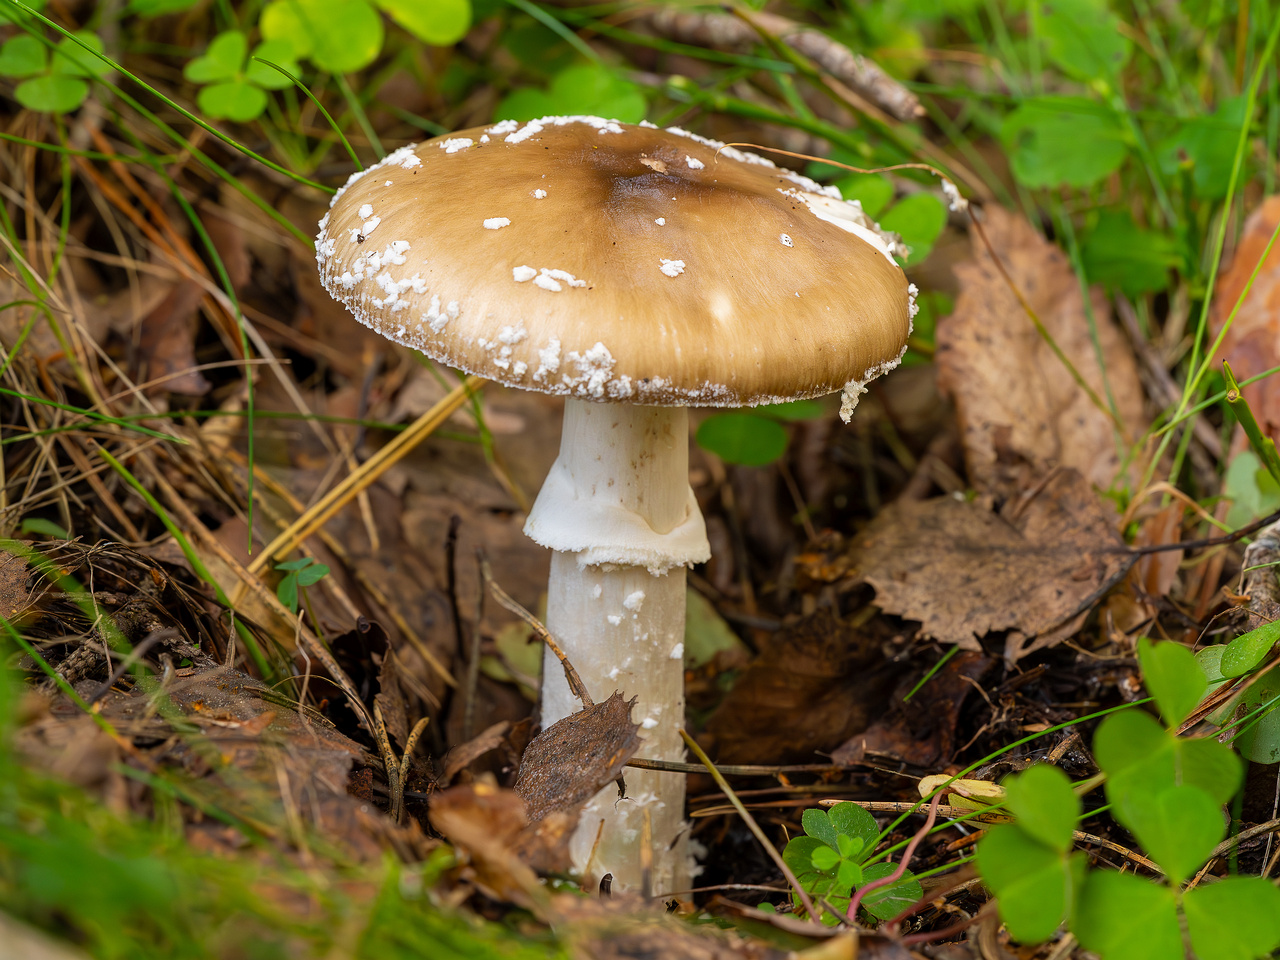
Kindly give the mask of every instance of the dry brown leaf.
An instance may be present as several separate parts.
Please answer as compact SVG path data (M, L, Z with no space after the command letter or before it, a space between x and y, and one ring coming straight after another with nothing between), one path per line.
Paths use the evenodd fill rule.
M1280 246L1278 242L1268 257L1225 338L1216 360L1226 359L1241 382L1280 364ZM1247 220L1244 231L1229 268L1222 273L1216 286L1211 315L1214 335L1220 332L1255 269L1280 218L1280 195L1269 197ZM1272 376L1244 388L1244 395L1264 432L1275 437L1280 429L1280 379Z
M529 820L534 823L554 811L573 812L602 789L622 775L626 762L633 757L641 742L637 734L639 726L630 719L634 700L626 701L616 690L608 699L565 717L537 735L526 748L514 788L527 806Z
M195 342L200 304L204 296L203 287L189 279L179 284L142 320L138 347L145 362L142 380L151 381L162 380L154 386L154 391L201 396L209 390L210 384L200 372L196 371Z
M444 769L441 779L441 785L448 785L459 772L480 757L501 746L512 726L511 722L503 720L492 725L467 742L453 746L444 758Z
M828 751L862 729L885 707L894 684L895 667L886 663L878 640L852 628L824 609L773 636L756 660L744 671L706 726L715 741L715 756L721 763L814 763L816 751Z
M973 261L955 268L961 287L953 314L938 321L936 358L940 388L954 399L961 426L969 478L980 491L1008 495L1027 488L1051 466L1071 467L1096 486L1109 487L1123 468L1111 419L1095 406L1038 333L975 233ZM1111 319L1107 300L1097 291L1090 297L1106 369L1105 381L1095 350L1079 284L1064 254L1022 218L999 207L986 207L985 231L1008 272L1065 355L1105 403L1109 390L1131 443L1143 432L1142 393L1134 357Z
M524 802L513 792L482 781L450 788L433 795L429 813L431 824L469 859L470 878L497 899L532 907L538 899L539 883L535 874L514 852L515 839L527 825Z
M0 614L13 625L21 626L24 620L24 615L34 602L30 587L33 574L25 558L9 552L0 550Z
M853 544L860 578L875 587L878 604L886 611L922 623L921 634L977 651L982 637L994 631L1008 631L1004 653L1009 662L1066 638L1079 627L1076 621L1130 568L1134 559L1115 530L1115 512L1075 470L1056 470L1038 489L1007 504L1001 515L978 503L947 497L921 502L898 502L885 509Z
M529 824L516 840L516 850L524 862L540 872L562 872L570 868L569 843L580 818L582 805L623 774L626 763L639 748L638 725L630 720L634 700L624 701L617 691L609 699L561 719L532 739L523 754L514 789L527 805Z
M967 650L954 657L905 704L898 698L891 710L881 716L868 729L850 738L833 753L832 758L836 763L847 764L862 761L868 755L887 757L922 768L933 768L949 762L956 747L955 731L960 709L967 697L976 692L975 684L992 664L994 659L983 654Z

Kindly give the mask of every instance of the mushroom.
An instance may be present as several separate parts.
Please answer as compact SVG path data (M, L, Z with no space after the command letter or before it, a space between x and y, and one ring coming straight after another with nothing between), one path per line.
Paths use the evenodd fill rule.
M896 366L905 350L916 293L893 258L896 242L837 192L763 159L683 131L584 117L548 117L526 123L506 121L405 147L346 183L320 226L316 254L325 288L371 329L444 363L507 385L566 397L560 453L528 517L525 532L552 551L547 622L594 697L618 691L631 698L648 759L682 760L685 571L711 555L701 514L688 479L688 406L753 406L844 391L841 412L846 420L868 380ZM640 888L646 862L651 891L687 890L690 874L682 774L631 769L623 801L611 786L588 804L570 848L575 865L590 881L610 872L620 888ZM544 669L541 710L544 727L579 709L554 659ZM639 848L650 837L652 859Z

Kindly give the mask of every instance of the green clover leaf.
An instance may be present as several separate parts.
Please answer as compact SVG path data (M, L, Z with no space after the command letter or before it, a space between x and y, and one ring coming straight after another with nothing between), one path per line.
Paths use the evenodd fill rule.
M919 882L910 871L906 871L899 879L888 885L872 889L862 898L861 907L879 920L890 920L920 900L922 896L922 889ZM894 863L878 863L867 867L862 872L862 882L867 883L890 876L898 868Z
M184 76L190 81L202 84L235 79L241 71L247 54L248 44L244 34L238 31L227 31L214 38L203 55L190 61L184 69Z
M256 119L267 107L267 94L258 87L242 79L217 83L202 88L197 97L197 102L204 113L212 117L231 120L235 122L246 122Z
M103 41L95 34L85 31L79 31L72 35L76 38L63 38L56 47L51 64L51 73L69 75L89 79L101 77L110 71L110 67L105 60L84 47L101 54L105 49Z
M0 50L0 75L20 79L36 76L45 72L48 65L48 53L45 44L38 38L29 34L20 34L9 39Z
M1055 187L1061 184L1078 187L1088 187L1118 169L1129 152L1126 129L1110 108L1091 100L1078 97L1041 97L1028 100L1006 117L1001 129L1001 138L1009 155L1013 171L1018 180L1028 187Z
M1089 873L1083 889L1078 913L1072 928L1082 946L1099 954L1107 960L1183 960L1185 953L1178 921L1175 891L1164 885L1153 883L1133 875L1107 870L1096 870Z
M88 96L89 86L86 81L103 74L108 68L106 63L81 46L81 42L99 52L103 50L103 43L96 35L86 32L77 32L73 38L63 38L50 55L46 45L39 37L29 34L21 34L10 39L0 50L0 74L17 79L28 78L15 89L14 96L25 108L41 112L64 113L77 109Z
M292 612L296 613L298 609L299 589L316 583L330 572L330 568L326 565L318 563L308 556L300 559L276 564L276 569L286 573L277 588L277 596L281 603Z
M263 9L259 24L263 37L270 41L281 41L290 45L295 59L309 59L321 70L332 73L348 73L358 71L373 62L381 51L385 35L382 18L366 0L274 0Z
M1209 683L1190 651L1175 642L1153 643L1147 638L1140 638L1138 645L1138 654L1147 688L1154 697L1167 726L1176 727L1189 716L1204 696Z
M203 55L190 61L184 70L184 76L193 83L208 84L199 91L197 101L202 111L211 117L241 122L253 121L266 109L268 101L265 91L281 89L291 85L292 81L283 73L268 64L256 61L248 62L248 41L242 32L232 30L216 36ZM254 49L253 56L275 63L285 71L296 74L298 69L292 44L279 39L264 41Z
M471 24L471 0L435 0L425 3L420 0L375 0L378 6L411 35L428 44L436 46L448 46L454 44L466 34Z

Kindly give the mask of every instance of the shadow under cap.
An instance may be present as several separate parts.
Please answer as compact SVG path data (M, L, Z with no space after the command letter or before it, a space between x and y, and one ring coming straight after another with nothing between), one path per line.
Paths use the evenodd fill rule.
M398 151L352 180L335 198L316 241L324 286L369 328L447 364L516 387L589 399L672 405L741 406L822 395L885 371L900 358L910 329L911 299L905 275L886 253L892 244L854 203L832 199L826 188L767 161L690 135L590 118L545 118L523 125L510 121L451 134Z

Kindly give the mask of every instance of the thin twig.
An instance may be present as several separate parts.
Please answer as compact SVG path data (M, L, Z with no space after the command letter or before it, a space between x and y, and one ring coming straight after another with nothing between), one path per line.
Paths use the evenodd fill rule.
M775 847L746 808L736 796L727 782L703 750L685 729L681 728L679 732L688 747L702 763L724 793L728 796L746 825L781 871L800 901L805 910L810 922L817 924L821 922L820 916L810 897Z
M930 802L928 815L925 822L911 839L906 848L901 859L893 873L885 877L869 882L855 891L848 908L847 921L856 924L857 910L865 896L873 890L888 886L898 881L903 876L918 845L930 832L937 818L942 791L938 791Z
M557 658L563 667L568 685L572 694L582 701L584 709L593 706L594 702L573 665L548 629L531 613L509 595L493 578L487 558L481 551L480 560L482 577L499 604L517 616L532 628L537 636Z
M482 640L482 627L484 609L485 583L482 578L476 599L475 616L471 626L468 647L465 652L466 658L466 675L465 680L462 737L463 742L469 741L474 733L474 721L480 671ZM476 554L477 562L483 562L483 551L478 548Z

